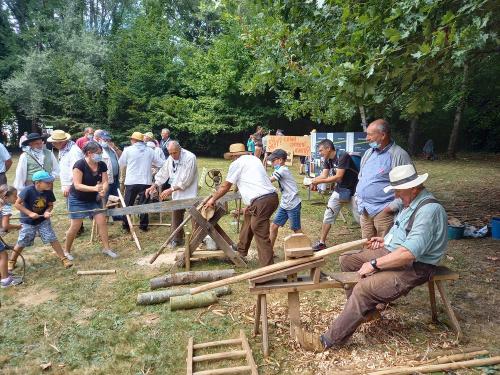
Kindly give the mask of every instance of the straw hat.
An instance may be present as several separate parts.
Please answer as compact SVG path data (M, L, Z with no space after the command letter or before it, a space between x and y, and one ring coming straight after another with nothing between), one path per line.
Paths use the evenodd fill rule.
M62 142L67 141L71 139L71 135L70 134L65 132L62 130L54 130L51 135L47 140L47 142Z
M152 132L148 132L144 133L144 136L146 136L152 139L154 139L154 136Z
M409 189L417 186L421 184L426 181L428 177L428 172L422 175L418 175L413 165L402 165L396 167L390 171L389 176L390 181L390 185L384 188L384 192L387 193L392 190L398 190Z
M249 152L247 152L244 144L240 143L235 143L237 144L231 144L229 148L229 152L227 152L224 154L224 158L226 159L230 159L232 157L230 156L239 155L247 155L251 153Z
M130 137L130 139L135 139L133 140L141 141L142 143L143 139L143 134L139 132L133 132L133 133Z

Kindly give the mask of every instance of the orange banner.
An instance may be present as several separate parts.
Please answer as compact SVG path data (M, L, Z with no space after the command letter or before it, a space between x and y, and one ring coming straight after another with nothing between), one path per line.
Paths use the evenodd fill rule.
M280 148L290 152L293 152L294 156L309 156L311 152L310 147L310 140L309 136L274 136L270 135L268 138L266 152L271 152L275 150Z

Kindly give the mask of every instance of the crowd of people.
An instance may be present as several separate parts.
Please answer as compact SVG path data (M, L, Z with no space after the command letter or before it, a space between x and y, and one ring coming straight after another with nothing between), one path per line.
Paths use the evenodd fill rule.
M50 243L65 268L71 267L74 259L71 250L84 218L91 217L97 222L104 255L115 258L119 255L109 245L106 217L102 211L110 194L115 195L120 188L124 189L124 201L127 206L149 203L152 199L175 200L197 197L198 193L197 157L171 138L168 129L162 129L160 142L156 141L153 134L136 132L130 135L130 145L122 150L115 145L109 131L86 128L83 136L73 143L70 134L55 129L47 140L58 151L57 156L45 148L43 137L36 133L26 134L21 144L23 151L18 161L13 187L8 187L5 173L13 164L7 149L0 144L0 198L3 231L19 230L19 237L9 260L5 251L9 246L0 241L0 274L2 287L13 286L18 282L12 274L18 256L38 235L44 243ZM370 147L363 155L359 169L348 153L336 150L332 141L326 139L319 142L318 151L323 160L322 169L311 184L335 184L324 213L321 233L313 248L316 252L327 248L329 233L343 205L347 205L361 225L362 237L368 239L366 249L340 256L341 271L357 271L363 278L354 288L346 290L347 302L343 311L324 334L317 338L317 344L323 349L343 344L362 322L377 312L380 307L407 293L413 288L429 280L445 252L447 241L447 218L444 209L423 184L429 175L418 175L407 152L393 141L389 122L380 118L368 125L366 139ZM301 217L302 202L294 176L286 165L287 152L279 148L265 156L274 169L269 176L260 158L266 153L265 132L260 126L245 145L241 143L231 145L224 158L231 161L225 180L204 204L211 209L223 195L236 185L244 205L242 227L234 250L243 258L247 257L251 243L255 238L259 267L273 265L275 243L279 229L289 221L291 231L302 232ZM50 222L55 200L52 182L59 176L70 220L64 244L60 244ZM183 223L185 210L173 211L171 231ZM13 206L21 212L20 226L8 223ZM184 233L181 229L169 245L172 249L184 243ZM149 223L148 214L141 214L139 228L147 232ZM127 221L115 216L115 221L122 221L124 230L129 230Z

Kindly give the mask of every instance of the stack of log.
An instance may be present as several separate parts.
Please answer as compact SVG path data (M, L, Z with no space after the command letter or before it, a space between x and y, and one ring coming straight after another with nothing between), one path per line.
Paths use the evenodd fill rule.
M226 269L228 270L197 271L183 272L171 274L156 278L150 280L150 284L151 292L141 293L137 296L137 305L149 305L170 302L170 311L195 308L205 307L218 302L218 297L230 294L232 290L227 286L221 287L209 292L202 293L196 296L190 296L190 288L176 288L164 290L157 290L157 289L206 281L215 281L224 279L235 275L235 269Z

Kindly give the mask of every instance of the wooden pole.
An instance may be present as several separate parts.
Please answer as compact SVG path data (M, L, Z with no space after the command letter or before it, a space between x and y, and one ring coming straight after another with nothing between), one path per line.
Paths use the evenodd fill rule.
M129 228L130 232L139 251L142 251L142 249L138 238L133 227L133 225L131 219L129 215L125 215ZM121 203L122 207L127 207L125 203L124 199L120 190L118 188L118 196Z
M137 305L149 305L165 303L170 301L170 298L182 295L189 295L189 288L174 288L176 289L162 290L157 291L142 293L138 294L137 299ZM229 286L218 288L217 287L214 291L217 296L218 297L230 294L231 290Z
M150 259L149 263L152 264L163 251L164 249L172 239L183 227L191 218L191 214L188 212L185 218L181 224L173 231L171 233L167 240L163 243L157 253ZM197 207L197 209L201 208L211 197L211 195L210 195L204 199Z
M231 277L236 273L234 269L225 269L221 270L199 271L180 272L172 274L168 274L160 277L151 279L150 286L152 290L164 287L187 284L191 283L200 282L214 281L223 279Z
M368 375L378 375L401 374L428 373L451 370L475 367L490 365L494 365L500 363L500 355L495 357L487 358L464 361L442 364L430 365L419 366L415 367L397 367L397 368L380 371L376 371L368 373Z
M77 271L77 275L100 275L111 274L115 274L116 272L115 268L110 270L95 270L81 271Z
M314 260L322 258L326 256L344 252L356 248L362 247L367 241L367 239L363 239L361 240L353 241L337 245L317 252L313 255L309 257L299 258L274 264L254 270L249 272L225 279L217 281L196 287L190 289L190 293L194 295L195 294L213 289L219 287L246 280L256 277L265 275L269 273L277 271Z

